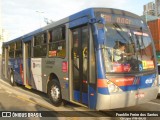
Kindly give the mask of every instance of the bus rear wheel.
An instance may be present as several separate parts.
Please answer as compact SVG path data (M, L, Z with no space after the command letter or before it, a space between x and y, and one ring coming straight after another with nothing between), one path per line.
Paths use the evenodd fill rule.
M13 86L17 85L16 84L14 80L14 73L12 71L10 74L10 84Z
M48 85L48 94L49 98L55 107L56 106L60 106L62 103L62 99L60 85L57 81L58 80L53 80L49 82Z

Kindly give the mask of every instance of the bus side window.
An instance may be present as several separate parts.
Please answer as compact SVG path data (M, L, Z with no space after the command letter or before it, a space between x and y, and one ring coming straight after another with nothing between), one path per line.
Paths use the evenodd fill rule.
M66 55L66 45L65 32L65 28L64 26L62 27L56 28L51 31L49 31L49 57L60 57L64 58Z
M15 56L17 58L22 58L22 41L21 40L17 42L16 43Z
M45 57L47 54L47 33L42 33L40 34L35 36L34 41L34 47L33 48L34 52L32 53L34 53L34 57Z
M160 76L160 65L158 65L158 73Z
M14 58L15 48L15 43L11 43L9 46L9 58Z

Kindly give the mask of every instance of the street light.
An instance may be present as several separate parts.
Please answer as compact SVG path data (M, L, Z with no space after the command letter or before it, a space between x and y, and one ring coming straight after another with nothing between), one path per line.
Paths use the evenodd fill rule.
M42 11L35 11L39 14L40 22L40 28L41 26L41 16L44 18L42 15L44 12Z

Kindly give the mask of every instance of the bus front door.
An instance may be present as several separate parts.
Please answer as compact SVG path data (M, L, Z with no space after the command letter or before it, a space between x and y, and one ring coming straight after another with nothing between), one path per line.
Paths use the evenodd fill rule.
M73 73L72 77L73 82L72 95L73 101L77 102L84 105L88 106L88 53L88 41L89 37L88 32L88 27L86 26L82 26L84 27L77 28L72 30L72 41L73 39L72 44L73 42L72 51L72 66Z

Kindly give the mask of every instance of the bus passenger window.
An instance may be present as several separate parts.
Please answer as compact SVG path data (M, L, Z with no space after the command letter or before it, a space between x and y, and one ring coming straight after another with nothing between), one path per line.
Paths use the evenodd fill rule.
M15 47L15 43L11 43L9 46L9 58L14 58Z
M48 54L49 52L49 57L60 57L64 58L66 55L66 47L65 32L65 27L58 27L60 28L56 28L49 32L50 36L49 34L49 50Z
M34 49L33 47L34 53L34 57L45 57L47 53L47 34L45 33L41 33L43 34L40 34L36 36L35 35L34 44Z
M21 41L16 42L16 46L15 55L16 58L22 58L22 41L20 40Z
M2 58L5 58L5 47L2 47Z

